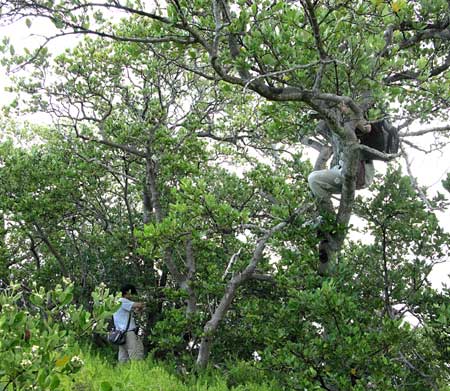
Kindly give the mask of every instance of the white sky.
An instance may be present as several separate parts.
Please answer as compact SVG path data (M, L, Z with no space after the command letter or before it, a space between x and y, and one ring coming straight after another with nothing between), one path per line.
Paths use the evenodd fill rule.
M449 197L449 195L442 187L441 182L446 176L450 168L450 160L445 157L450 156L450 146L448 146L441 151L427 154L412 152L410 157L413 172L421 186L425 186L429 188L429 194L435 194L439 191ZM40 34L45 35L57 30L46 20L34 20L30 29L26 27L24 21L17 23L13 26L0 27L0 41L5 36L9 36L15 47L16 53L21 51L24 46L29 48L36 47L42 40ZM431 277L433 284L436 288L441 288L443 282L450 286L450 259L447 262L436 266L432 273ZM76 42L75 37L64 37L51 42L49 46L52 53L61 52L66 48L74 46ZM0 105L8 103L12 97L3 90L9 83L8 78L3 70L4 77L0 78ZM449 210L444 213L437 213L443 228L450 233L450 223ZM41 115L29 117L32 122L48 122L49 118ZM420 141L420 145L427 145L432 136L425 136ZM381 162L376 162L376 168L379 172L384 170L385 164ZM419 141L414 139L413 142Z

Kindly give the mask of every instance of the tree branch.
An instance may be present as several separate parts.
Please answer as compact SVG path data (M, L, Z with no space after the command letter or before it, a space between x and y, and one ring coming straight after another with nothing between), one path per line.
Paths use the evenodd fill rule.
M239 287L246 281L251 278L255 271L258 264L261 260L268 241L275 233L280 231L293 221L300 213L305 211L306 207L296 209L288 218L273 227L262 235L258 240L251 259L243 271L234 275L225 287L225 292L215 310L210 320L204 325L204 335L202 338L196 363L201 368L205 367L209 358L213 335L217 330L220 323L223 319L233 300Z
M450 131L450 124L442 126L438 126L431 128L426 129L422 129L412 132L407 131L401 132L399 134L399 136L404 137L413 137L420 136L431 133L444 133Z
M415 177L412 172L411 165L407 153L403 147L401 147L402 154L406 163L407 171L411 181L411 183L416 190L423 203L424 203L429 210L433 209L426 196L420 187L419 187Z

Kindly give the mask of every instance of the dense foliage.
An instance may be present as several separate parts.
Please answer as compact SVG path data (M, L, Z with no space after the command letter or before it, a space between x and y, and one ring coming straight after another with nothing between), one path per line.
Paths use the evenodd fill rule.
M58 284L51 290L47 291L42 287L38 287L35 283L31 288L17 283L12 283L7 287L3 287L0 292L0 331L1 335L0 352L1 367L0 372L0 383L3 390L22 390L26 389L45 390L56 390L60 389L61 380L74 374L81 369L84 363L80 355L79 342L89 340L93 332L104 332L106 319L111 316L113 309L117 307L114 298L103 285L92 292L92 308L89 312L84 307L72 305L74 293L74 285L65 279L63 285Z
M189 371L213 365L239 373L238 362L252 375L259 372L285 390L444 390L449 381L449 289L435 289L429 278L434 265L448 261L450 236L441 226L436 213L448 210L448 193L430 197L411 172L409 154L445 148L449 139L449 6L447 1L244 1L208 0L159 2L0 0L0 21L24 24L32 31L40 17L50 21L55 31L41 47L18 50L10 39L2 41L3 63L9 70L19 65L11 91L17 98L3 110L0 152L0 277L2 284L2 325L31 327L31 337L46 334L40 387L56 388L62 367L53 365L69 355L58 346L71 343L78 330L66 319L84 318L89 329L99 315L90 295L103 283L115 292L123 282L134 282L147 306L139 321L146 335L146 347L154 355ZM398 159L379 175L364 197L355 196L355 175L360 145L355 133L363 124L388 116L402 135L400 156L383 156L386 161ZM324 167L332 153L343 153L345 182L334 214L321 220L306 180L311 170ZM21 386L35 381L12 369L28 358L8 353L1 347L4 382ZM317 275L318 222L328 232L332 259L328 276ZM21 120L21 115L44 112L53 122L31 125ZM81 35L60 53L51 53L53 39ZM35 346L18 333L6 338L8 346L26 345L25 355ZM73 282L69 289L54 286L69 278ZM42 320L42 312L55 319L51 326ZM104 391L113 386L106 379L98 384ZM45 303L32 299L49 291ZM18 314L6 317L6 308ZM237 378L227 386L240 386ZM449 177L442 186L449 191ZM178 382L169 378L167 388ZM21 280L21 292L13 283Z

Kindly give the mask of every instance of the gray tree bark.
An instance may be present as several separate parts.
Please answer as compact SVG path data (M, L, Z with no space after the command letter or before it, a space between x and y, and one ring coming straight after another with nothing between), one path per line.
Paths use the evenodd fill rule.
M236 295L238 288L253 276L258 265L261 260L268 241L274 234L287 226L302 211L298 209L289 217L289 219L278 224L271 229L267 231L261 236L257 242L250 261L243 271L233 276L226 286L225 291L219 303L209 321L205 324L196 362L197 368L205 368L209 360L215 333L218 329L221 322L224 318Z

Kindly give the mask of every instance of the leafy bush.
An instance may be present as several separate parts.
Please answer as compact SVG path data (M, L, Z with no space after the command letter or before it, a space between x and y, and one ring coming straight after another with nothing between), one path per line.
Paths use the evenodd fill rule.
M0 375L0 384L3 391L22 389L51 390L58 389L62 379L79 371L83 365L77 341L84 336L93 332L104 330L107 318L111 316L115 300L103 286L98 287L93 294L94 310L92 314L83 308L72 304L74 285L69 281L64 281L63 285L59 284L52 290L47 292L42 288L34 287L29 291L24 290L19 284L12 284L0 291L0 360L1 364Z
M263 382L266 378L264 372L251 363L243 361L239 361L228 366L229 368L226 374L227 384L230 387L234 387L245 384L257 384Z

